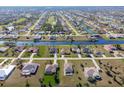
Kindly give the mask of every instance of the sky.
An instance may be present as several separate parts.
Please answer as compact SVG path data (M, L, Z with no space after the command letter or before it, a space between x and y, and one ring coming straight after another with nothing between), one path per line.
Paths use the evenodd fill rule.
M0 6L124 6L124 0L0 0Z

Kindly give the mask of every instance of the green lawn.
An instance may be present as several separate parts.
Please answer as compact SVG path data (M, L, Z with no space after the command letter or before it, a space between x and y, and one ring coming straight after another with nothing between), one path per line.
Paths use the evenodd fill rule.
M48 47L46 46L38 46L39 50L38 54L33 57L37 57L35 58L44 57L48 57L49 56L48 52L49 54L48 50Z
M43 83L44 85L53 87L57 86L58 83L59 85L60 79L60 75L59 77L60 73L60 70L58 69L56 74L48 75L44 74L43 81ZM56 77L56 78L55 79L55 77Z
M26 21L26 18L21 18L13 23L18 24Z
M50 83L52 85L50 86L55 86L56 84L54 77L54 75L44 75L44 79L43 83L47 86L49 86Z

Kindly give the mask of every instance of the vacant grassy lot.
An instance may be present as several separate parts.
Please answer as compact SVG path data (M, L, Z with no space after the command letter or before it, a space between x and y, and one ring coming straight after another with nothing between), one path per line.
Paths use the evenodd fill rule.
M39 50L40 51L36 54L38 55L33 56L37 58L44 57L49 57L49 53L48 48L47 46L38 46Z
M18 19L18 20L14 22L14 24L18 24L22 23L26 21L26 18L22 18Z
M55 17L54 16L50 16L48 19L47 23L51 24L52 25L56 25Z
M124 82L122 81L124 77L124 60L95 60L99 63L98 64L102 70L103 71L99 74L102 76L102 80L98 82L97 81L97 86L101 86L104 87L102 86L107 87L114 87L123 86L123 83L122 85L118 84L115 80L114 82L114 77L119 78L117 79L121 78L120 81ZM110 72L112 76L110 76L105 72L109 71Z

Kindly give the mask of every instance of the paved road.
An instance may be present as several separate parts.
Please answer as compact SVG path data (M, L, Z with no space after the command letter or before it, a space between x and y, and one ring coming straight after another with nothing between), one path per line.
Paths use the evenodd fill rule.
M4 59L0 64L0 66L4 64L8 59Z
M29 30L30 32L27 33L27 36L30 35L31 30L34 30L36 25L38 25L38 24L40 21L44 16L47 12L45 12L41 14L40 17L33 26L32 29L30 27Z
M16 60L20 58L21 58L21 57L26 50L25 48L19 55L17 58L13 58L9 65L10 65Z
M73 29L72 30L76 35L80 35L77 31L70 23L63 15L59 13L59 14L69 27L69 28Z
M78 57L81 58L82 58L81 54L78 54Z
M58 63L57 62L57 53L55 53L54 56L54 64Z
M100 68L99 65L97 63L94 58L93 54L91 54L89 55L93 58L91 59L93 63L99 72Z
M30 64L33 60L34 55L36 55L36 53L32 53L32 56L31 54L29 62Z
M96 57L93 59L99 60L103 60L101 59L106 60L104 59L108 60L107 59L109 60L114 59L124 59L124 57L105 57L107 58L101 57ZM91 60L93 58L77 58L79 57L75 58L68 58L68 57L65 59L70 60ZM35 60L54 60L54 58L32 58ZM7 57L9 58L5 57L0 57L0 59L14 59L14 58L15 57ZM31 58L20 58L23 60L24 59L25 60L29 60ZM63 58L57 58L57 60L63 60ZM16 59L17 59L19 58L15 58Z
M22 58L21 57L26 50L25 48L19 55L18 58Z
M61 58L64 58L64 55L62 55Z

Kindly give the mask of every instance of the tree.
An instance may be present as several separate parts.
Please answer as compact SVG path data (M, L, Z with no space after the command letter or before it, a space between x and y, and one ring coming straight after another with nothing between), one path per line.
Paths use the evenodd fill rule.
M29 87L30 85L28 81L28 78L26 81L26 87Z
M121 50L122 49L120 45L118 44L116 45L117 49Z
M89 87L89 84L87 83L85 83L84 86Z
M88 77L88 81L91 83L95 83L97 81L92 77Z
M58 85L60 81L59 82L59 77L56 73L55 76L55 81Z
M52 87L51 82L49 82L49 86Z
M82 87L82 85L83 84L79 83L79 87Z

